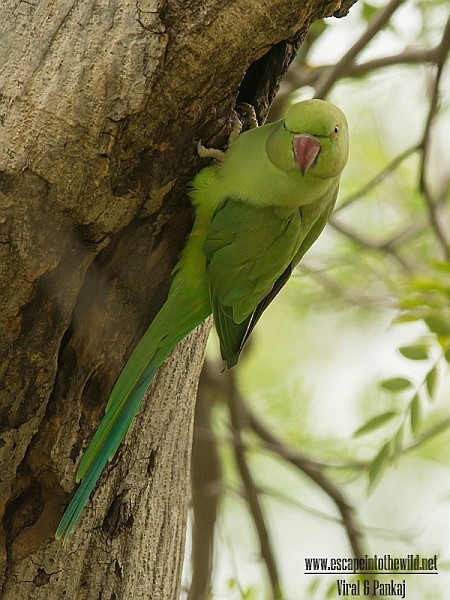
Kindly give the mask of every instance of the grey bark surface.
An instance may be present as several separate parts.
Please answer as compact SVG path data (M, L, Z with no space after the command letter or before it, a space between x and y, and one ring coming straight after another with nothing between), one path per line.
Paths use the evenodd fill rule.
M264 114L277 86L311 20L346 9L352 2L272 0L123 0L3 0L0 5L0 542L0 598L174 599L179 597L189 490L189 471L195 394L209 324L187 337L162 368L117 458L107 467L77 529L65 545L54 540L54 531L73 490L76 466L102 416L108 395L130 352L165 299L175 260L190 228L192 215L184 188L200 164L195 149L197 139L223 144L230 126L230 114L237 99L254 102L260 114Z

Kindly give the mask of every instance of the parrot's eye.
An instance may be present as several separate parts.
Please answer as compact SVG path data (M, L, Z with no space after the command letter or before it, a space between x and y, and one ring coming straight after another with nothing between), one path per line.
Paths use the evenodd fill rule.
M337 134L339 133L339 125L335 125L337 126L333 129L333 133L331 135L332 138L335 139L337 138Z

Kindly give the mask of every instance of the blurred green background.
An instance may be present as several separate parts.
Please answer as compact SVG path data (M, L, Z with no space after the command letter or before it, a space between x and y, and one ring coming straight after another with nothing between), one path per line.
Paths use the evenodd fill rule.
M447 1L424 1L358 2L347 17L314 24L274 104L272 118L279 118L290 102L319 95L339 105L347 115L351 136L350 161L343 175L337 208L329 225L255 329L250 346L232 375L239 399L246 407L238 444L262 508L277 573L269 577L241 472L236 466L235 446L226 391L230 375L222 372L214 337L209 342L207 367L216 379L207 390L212 427L211 442L221 457L221 472L210 478L210 492L217 502L212 565L212 598L217 599L252 599L280 597L289 600L337 598L336 575L305 575L305 557L353 557L351 537L356 536L364 553L399 557L416 554L429 558L437 554L439 575L404 575L408 600L444 600L449 597L450 531L450 250L449 193L450 171L450 61L445 62L450 45L449 6ZM350 507L350 532L344 525L335 498L286 459L290 452L303 458L332 485ZM281 442L274 452L249 425L247 409ZM192 574L189 539L184 582L187 591Z

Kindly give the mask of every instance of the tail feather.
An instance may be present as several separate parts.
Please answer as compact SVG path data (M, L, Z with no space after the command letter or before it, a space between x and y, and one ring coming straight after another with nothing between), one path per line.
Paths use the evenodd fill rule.
M141 403L151 379L147 378L144 382L129 394L115 410L111 410L106 413L95 434L83 458L88 456L89 460L79 467L76 478L77 482L81 482L62 518L55 535L56 539L68 537L73 529L101 474L108 461L112 459L126 434ZM158 366L155 365L152 371L156 373Z
M192 288L186 295L185 286L177 285L172 289L168 299L136 347L113 388L103 418L86 451L78 467L76 479L80 484L64 514L55 535L57 539L68 536L74 527L107 462L112 459L128 430L149 386L159 367L178 342L207 317L211 313L208 298Z

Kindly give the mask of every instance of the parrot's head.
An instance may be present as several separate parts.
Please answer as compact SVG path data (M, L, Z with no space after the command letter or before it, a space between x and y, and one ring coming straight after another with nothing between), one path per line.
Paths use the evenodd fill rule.
M317 178L324 179L340 175L347 161L348 155L348 125L344 114L338 107L325 101L314 99L297 103L289 109L284 120L277 123L266 144L267 154L272 163L279 169L286 172L298 171L302 176L310 175Z

